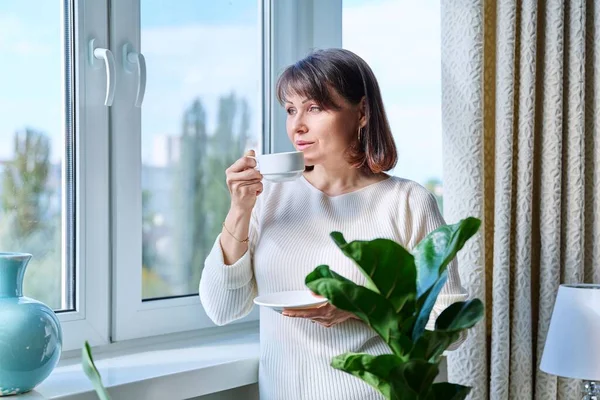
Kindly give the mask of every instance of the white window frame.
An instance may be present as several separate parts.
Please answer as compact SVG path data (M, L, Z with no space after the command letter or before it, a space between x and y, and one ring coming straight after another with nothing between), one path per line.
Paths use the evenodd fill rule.
M112 199L113 219L112 228L113 280L114 298L112 311L113 339L117 341L205 328L215 327L203 310L197 296L142 302L141 272L141 150L141 110L132 106L137 84L135 76L124 74L119 67L119 93L115 98L111 121ZM307 54L311 49L325 47L341 47L342 0L258 0L263 26L263 102L267 106L263 109L264 143L265 151L285 151L291 147L285 131L285 115L272 93L276 79L282 68ZM114 50L118 65L122 66L121 53L118 49L126 43L130 43L134 51L143 52L140 48L140 0L122 0L111 5L111 46ZM258 310L254 309L250 315L236 322L241 323L258 319Z
M123 66L122 47L128 42L134 51L140 51L140 0L118 0L108 4L108 0L74 0L75 28L73 34L76 52L75 64L76 156L76 200L76 311L59 313L64 336L63 351L80 349L86 339L94 346L120 341L215 327L204 312L197 296L142 302L141 261L141 109L133 106L137 84L136 74L125 73ZM341 47L342 0L257 0L259 4L263 41L262 46L263 66L262 83L263 147L265 152L286 151L292 149L285 131L285 114L274 96L275 81L284 67L303 57L315 48ZM112 107L105 106L106 72L103 66L94 67L90 64L88 43L91 38L96 38L96 46L111 49L115 60L117 85ZM258 320L258 308L249 315L235 323Z
M120 49L126 43L131 44L132 50L144 54L140 47L140 0L121 0L111 4L111 46L115 51L118 68L119 88L111 113L111 162L112 246L113 279L112 340L117 341L215 327L203 310L198 295L164 300L142 301L142 281L141 170L141 108L133 107L137 86L137 75L123 72L123 61ZM255 309L252 314L234 323L241 323L258 319L258 314ZM153 66L148 65L148 71Z
M72 33L74 56L72 63L75 69L75 77L73 87L74 93L75 175L76 179L75 198L75 271L76 278L74 312L58 312L63 334L63 351L80 349L86 340L92 345L100 345L109 343L109 302L110 297L109 276L109 252L108 161L108 109L103 103L106 91L106 71L102 63L97 67L92 67L89 61L89 39L96 38L96 47L108 47L108 32L106 24L108 7L107 0L96 0L92 1L76 0L73 4L74 27ZM66 28L63 24L63 39ZM70 0L64 0L65 5Z
M274 94L275 87L278 77L287 66L305 57L313 50L342 47L342 22L343 0L265 0L269 11L269 19L271 23L270 42L271 53L266 56L271 87L268 91L269 95L266 102L269 112L265 119L269 124L265 134L270 137L271 147L271 152L280 152L293 151L294 149L286 133L286 114Z

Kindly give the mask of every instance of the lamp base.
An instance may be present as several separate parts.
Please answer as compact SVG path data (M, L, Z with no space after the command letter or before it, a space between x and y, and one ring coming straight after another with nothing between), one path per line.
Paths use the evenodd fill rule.
M598 382L592 381L583 381L583 388L582 392L583 396L583 400L600 400L600 385Z

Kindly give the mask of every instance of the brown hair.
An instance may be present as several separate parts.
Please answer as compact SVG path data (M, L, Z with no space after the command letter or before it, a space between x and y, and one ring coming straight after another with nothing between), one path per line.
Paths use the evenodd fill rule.
M365 97L365 107L366 123L356 143L349 148L347 155L349 160L354 167L367 169L374 173L391 170L397 162L397 151L385 111L378 83L374 74L366 62L354 53L344 49L327 49L315 51L303 59L288 67L280 76L276 88L277 97L282 106L290 94L301 95L316 102L325 109L340 109L338 105L332 100L331 91L333 89L350 103L356 105Z

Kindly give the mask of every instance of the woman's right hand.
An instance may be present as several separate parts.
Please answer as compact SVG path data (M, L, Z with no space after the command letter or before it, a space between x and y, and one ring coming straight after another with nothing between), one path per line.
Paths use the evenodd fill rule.
M256 165L256 159L250 158L255 156L254 150L250 150L234 163L226 170L226 181L231 197L231 208L245 213L251 212L256 202L258 195L263 192L262 175L259 171L255 169Z

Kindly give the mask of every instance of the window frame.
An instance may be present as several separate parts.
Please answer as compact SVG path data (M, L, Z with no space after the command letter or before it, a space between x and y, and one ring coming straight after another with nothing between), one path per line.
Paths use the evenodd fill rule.
M119 67L119 92L116 96L111 114L111 164L112 254L113 276L112 339L118 341L209 328L215 326L204 311L197 295L168 299L142 301L142 250L141 157L141 109L133 106L137 85L136 74L124 74L121 47L126 43L130 43L132 50L143 53L141 46L141 30L140 0L123 0L111 6L111 46L115 51L115 58ZM248 316L233 323L242 323L258 319L258 310L254 310ZM119 134L121 132L131 132L127 135Z
M122 46L130 42L134 51L140 51L140 0L123 0L111 3L107 0L64 0L65 4L72 1L74 9L75 89L76 169L76 257L75 261L76 287L76 312L58 312L64 334L63 351L80 349L86 339L92 346L106 345L112 342L207 329L211 334L220 329L232 331L238 323L241 328L258 319L257 307L248 316L222 328L216 328L202 308L198 296L142 302L141 273L141 109L133 106L137 82L136 75L124 73ZM317 48L342 47L342 0L313 0L301 1L258 0L263 68L261 76L261 108L264 152L278 152L293 149L285 130L285 114L273 93L277 77L285 67ZM88 42L94 37L98 47L108 46L115 58L117 84L113 107L105 107L106 73L104 67L95 68L90 64ZM135 132L120 136L119 132Z
M277 99L274 92L278 77L286 67L303 58L315 49L336 48L342 48L342 22L343 0L309 0L297 1L263 0L268 4L270 27L270 46L271 50L266 61L269 66L269 78L270 86L267 99L269 114L265 121L269 121L266 133L270 138L272 152L282 152L293 151L294 147L287 136L286 129L286 120L287 116Z
M89 63L89 39L96 38L96 46L103 47L108 46L108 32L106 24L108 7L107 0L96 0L92 2L81 0L63 0L63 7L72 7L71 27L62 26L62 37L68 40L66 29L72 29L73 69L74 130L75 144L74 154L75 160L75 267L75 311L57 311L63 333L63 351L79 349L86 340L92 345L109 344L109 252L108 163L108 109L103 103L106 87L106 71L104 67L96 68ZM64 92L63 105L66 104L68 94ZM63 234L63 250L66 239ZM63 260L63 272L66 267ZM63 61L67 55L63 53Z

